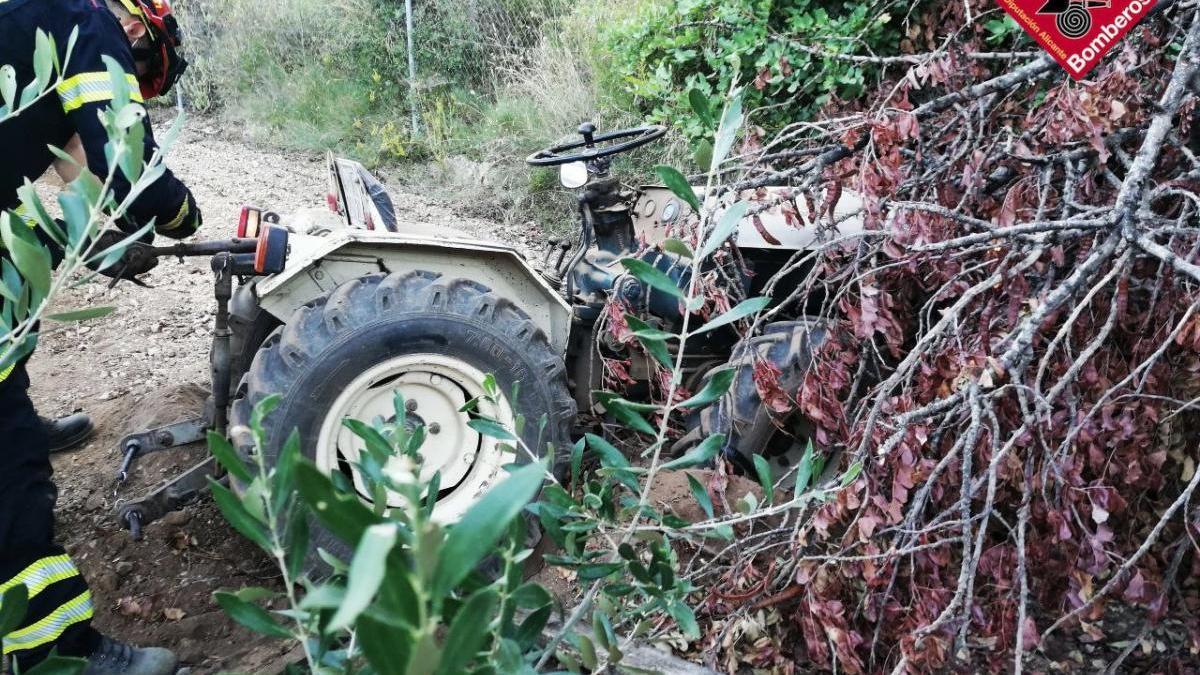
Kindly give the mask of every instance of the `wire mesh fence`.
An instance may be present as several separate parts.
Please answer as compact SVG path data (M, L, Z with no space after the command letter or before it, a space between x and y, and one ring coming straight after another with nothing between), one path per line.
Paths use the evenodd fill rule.
M501 87L519 78L536 57L549 35L556 31L559 20L571 12L573 4L568 0L416 0L412 14L415 76L411 86L418 100L425 94L449 88L460 88L481 96L491 96Z
M188 45L193 61L191 92L194 105L204 108L220 104L221 90L246 77L246 70L275 71L284 78L305 60L348 61L346 70L357 68L398 83L405 94L420 101L426 94L457 88L474 96L487 97L519 76L574 7L572 0L281 0L267 5L249 0L176 0L190 41Z

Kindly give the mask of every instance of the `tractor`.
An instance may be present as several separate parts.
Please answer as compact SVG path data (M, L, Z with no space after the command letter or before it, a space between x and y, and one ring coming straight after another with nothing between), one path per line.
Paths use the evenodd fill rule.
M242 454L255 451L248 428L255 405L276 393L280 404L264 418L265 460L273 464L289 434L298 430L302 454L328 473L341 473L365 501L373 499L357 466L362 445L342 420L392 418L397 392L406 403L406 424L425 427L423 477L441 473L434 518L450 524L505 474L503 466L557 449L551 465L561 471L573 437L584 431L581 420L605 415L603 404L592 394L604 388L607 364L620 361L634 391L647 392L654 369L645 354L606 331L606 307L616 301L665 331L677 328L684 316L672 296L645 286L619 262L635 256L686 285L691 261L660 246L693 216L686 202L664 187L628 185L611 172L612 158L662 138L666 128L652 125L604 133L585 123L578 139L531 154L529 165L560 167L562 186L577 192L579 236L551 244L544 269L538 270L510 246L469 238L449 227L400 220L384 187L358 163L330 157L329 210L286 217L244 207L236 238L159 247L137 245L136 256L211 256L217 306L211 354L212 393L204 413L196 418L130 435L121 441L123 477L139 456L201 440L209 429L228 435ZM768 360L779 372L780 387L796 392L826 331L814 308L788 308L746 339L727 327L689 341L683 358L685 386L696 389L715 368L734 368L733 385L721 399L693 415L680 446L715 433L726 434L725 457L744 468L757 453L786 469L805 447L809 430L799 416L773 414L762 403L753 378L756 363ZM734 296L749 297L827 234L803 211L801 224L775 210L745 221L732 237L741 262L719 271ZM211 457L146 496L118 504L115 515L137 538L145 524L196 498L217 468ZM532 452L513 456L507 444L470 427L471 415L483 415L510 426L518 416L543 422L522 425L521 441ZM833 211L842 234L862 228L845 196ZM346 546L318 527L309 547L348 556ZM484 397L484 378L494 379L501 396ZM463 412L465 402L479 399L475 413Z

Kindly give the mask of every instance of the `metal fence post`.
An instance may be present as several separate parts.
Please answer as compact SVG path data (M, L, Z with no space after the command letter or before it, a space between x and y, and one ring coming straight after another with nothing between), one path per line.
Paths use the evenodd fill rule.
M413 17L412 0L405 0L406 31L408 64L408 72L410 88L411 130L414 137L419 135L419 119L416 74L413 29Z

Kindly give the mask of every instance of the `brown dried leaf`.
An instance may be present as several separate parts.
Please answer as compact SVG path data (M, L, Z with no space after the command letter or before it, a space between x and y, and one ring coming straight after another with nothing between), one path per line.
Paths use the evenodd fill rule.
M144 614L145 608L141 603L130 596L126 596L117 600L116 605L117 612L125 616L140 616Z

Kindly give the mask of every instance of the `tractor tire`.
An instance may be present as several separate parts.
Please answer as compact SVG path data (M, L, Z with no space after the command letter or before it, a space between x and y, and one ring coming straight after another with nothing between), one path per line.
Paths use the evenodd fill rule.
M506 453L495 439L480 435L467 425L468 415L457 411L464 402L483 394L482 378L493 374L502 396L499 404L481 403L479 411L511 427L518 414L525 417L522 441L539 456L554 447L554 471L561 476L568 460L569 432L575 413L562 360L544 334L515 303L470 280L446 278L430 271L368 275L345 283L303 307L266 339L239 385L230 415L234 440L244 457L254 449L247 430L254 406L270 394L280 394L283 400L263 421L266 443L263 456L271 466L291 431L298 430L302 454L328 473L341 472L367 503L371 501L353 464L362 445L340 422L348 416L369 422L378 416L394 419L393 393L401 390L410 408L408 423L426 425L424 479L441 470L441 492L433 518L447 524L460 518L482 492L505 477L504 464L530 462L528 452ZM313 522L307 568L318 573L325 569L316 552L320 547L348 562L354 542L347 544ZM511 400L514 385L519 387L518 399Z
M768 324L760 335L745 339L734 346L728 366L735 370L733 381L728 391L719 399L699 412L699 433L689 434L697 441L716 434L724 434L726 438L724 456L741 472L754 475L753 455L761 455L770 463L775 481L789 473L803 455L812 432L811 424L796 411L780 416L764 405L754 379L755 364L764 361L772 364L780 371L779 386L793 398L799 390L812 363L813 354L826 338L825 322L815 319L802 320Z

